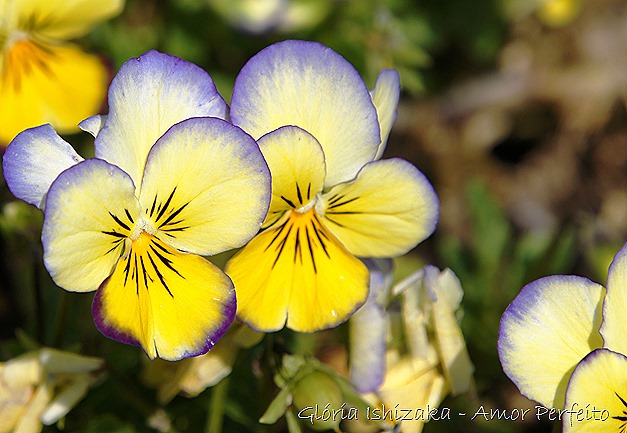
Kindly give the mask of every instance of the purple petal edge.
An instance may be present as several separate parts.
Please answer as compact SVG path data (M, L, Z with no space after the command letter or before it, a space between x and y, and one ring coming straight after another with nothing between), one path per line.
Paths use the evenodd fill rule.
M197 350L189 350L184 352L180 359L202 355L211 350L214 346L227 332L235 318L237 307L237 303L234 289L232 290L230 299L223 304L223 314L224 318L215 330L208 334L205 338L203 344L199 346ZM130 335L111 325L107 324L104 318L102 299L102 289L108 280L105 280L94 296L92 304L92 314L94 322L98 330L106 337L119 342L126 344L140 347L146 352L139 341Z

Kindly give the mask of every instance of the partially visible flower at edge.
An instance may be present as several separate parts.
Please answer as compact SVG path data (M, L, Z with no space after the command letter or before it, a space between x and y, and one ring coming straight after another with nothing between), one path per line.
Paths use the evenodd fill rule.
M391 408L398 407L415 410L423 410L424 416L402 422L402 432L419 433L427 420L429 411L438 407L448 394L456 395L469 391L472 385L473 366L467 351L463 335L458 323L463 291L457 277L448 269L441 272L433 266L427 266L391 287L391 264L386 260L368 260L368 264L371 274L371 291L367 303L349 320L350 354L350 378L355 387L371 405ZM388 308L388 299L401 295L402 303L399 317ZM391 330L403 328L404 340L399 342L399 336ZM400 320L401 328L392 324ZM391 423L398 420L386 419Z
M84 160L47 125L24 131L10 144L4 156L3 167L8 186L15 196L44 209L42 238L45 265L56 284L69 291L86 292L97 290L93 304L95 324L103 334L118 341L141 346L148 356L174 360L207 352L226 331L234 318L236 303L232 282L221 270L201 256L212 255L241 246L259 230L269 204L270 180L268 168L255 141L240 129L221 119L226 116L226 105L208 74L193 64L171 56L152 51L124 64L113 81L109 93L109 115L89 118L80 125L95 136L96 158Z
M303 41L284 41L265 48L247 63L236 78L230 114L233 122L257 139L272 174L272 201L262 231L227 263L226 270L238 289L238 318L253 328L265 332L278 330L286 326L296 331L311 332L335 326L345 321L365 302L368 292L368 269L357 257L392 257L406 253L435 230L438 216L438 198L426 177L411 164L401 159L380 160L395 117L400 91L400 78L395 70L383 70L377 79L374 90L370 92L354 67L336 52L318 43Z
M94 55L85 53L78 46L63 41L83 36L97 23L119 14L124 7L124 0L80 0L71 2L56 0L5 0L0 3L0 146L4 147L22 130L49 122L61 133L78 132L77 123L87 117L97 113L103 105L110 74L101 59Z
M82 356L49 348L45 348L22 355L0 364L0 433L18 432L23 433L36 433L42 429L42 424L51 425L67 414L85 395L90 385L93 384L104 364L101 359Z
M627 243L617 253L609 268L606 288L581 276L561 275L544 277L525 286L504 312L501 320L498 343L499 356L504 372L516 385L523 395L549 408L574 410L575 415L579 409L594 408L600 412L597 416L569 417L562 422L564 432L606 432L623 431L627 425L627 396L624 385L627 381L627 323L623 314L627 309Z

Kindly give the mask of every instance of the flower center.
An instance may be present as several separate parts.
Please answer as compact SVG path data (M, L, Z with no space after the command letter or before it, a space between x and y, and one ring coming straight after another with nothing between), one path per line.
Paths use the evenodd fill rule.
M150 235L154 235L157 233L157 229L152 221L144 215L141 215L136 223L132 233L131 232L130 239L133 241L137 240L142 233L145 232Z

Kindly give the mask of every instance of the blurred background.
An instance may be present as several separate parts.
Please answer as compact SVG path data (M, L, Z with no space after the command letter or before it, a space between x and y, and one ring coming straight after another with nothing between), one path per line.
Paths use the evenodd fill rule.
M474 393L447 399L443 404L454 412L473 412L480 406L506 409L534 407L503 374L495 350L500 316L523 285L548 274L578 274L604 284L611 259L627 238L627 3L623 0L227 0L127 0L123 14L98 26L78 43L105 58L112 74L127 60L154 48L196 63L210 73L228 103L236 73L251 56L269 44L289 38L320 41L343 55L358 69L371 89L381 68L395 68L400 72L403 91L396 121L384 157L400 156L412 162L430 178L441 200L440 222L435 234L406 257L397 260L398 279L428 262L455 271L465 290L462 327L476 371ZM0 362L42 344L106 358L108 379L94 388L75 410L71 422L49 427L44 431L124 432L157 431L203 432L213 390L209 388L194 399L178 397L162 408L149 385L139 377L146 363L138 349L104 339L92 324L90 305L93 294L69 294L55 287L43 266L40 237L42 216L38 210L14 199L3 182L0 197ZM264 426L255 423L271 399L260 400L249 391L255 358L254 349L237 358L226 400L224 431L281 431L282 425ZM427 423L424 432L550 432L560 427L531 417L522 422L473 420L453 416L451 420ZM283 344L309 348L321 358L337 349L332 342L346 340L346 330L342 328L303 338L283 333L276 338ZM86 133L65 137L86 157L94 153Z

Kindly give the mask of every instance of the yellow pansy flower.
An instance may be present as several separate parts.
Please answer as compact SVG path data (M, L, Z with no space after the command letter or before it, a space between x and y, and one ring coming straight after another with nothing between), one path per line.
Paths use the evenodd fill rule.
M256 138L272 173L272 201L262 231L242 250L227 263L227 271L236 285L238 296L238 317L253 328L265 332L278 330L286 326L296 331L311 332L334 326L344 321L365 302L368 292L368 269L357 257L389 257L404 254L434 231L438 214L437 197L426 177L408 162L400 159L380 160L395 114L400 92L399 76L396 71L386 70L381 73L371 94L353 66L333 50L315 42L285 41L266 48L251 59L240 72L235 83L230 114L232 122Z
M49 122L61 133L78 132L77 122L98 112L103 104L109 79L109 74L105 65L97 56L85 53L76 45L63 42L84 35L97 23L120 13L124 4L124 0L105 0L101 1L85 0L0 0L0 145L5 146L22 130Z
M19 134L6 150L3 163L5 177L13 195L44 209L43 242L45 264L54 281L67 291L84 292L96 291L92 312L96 325L104 335L123 342L141 346L148 356L174 360L207 352L226 331L235 317L236 301L232 282L220 269L202 257L242 246L259 230L266 214L270 197L270 178L268 168L256 142L242 130L222 119L226 114L226 105L208 74L193 64L171 56L152 51L124 64L113 81L109 93L109 114L88 119L80 125L95 135L96 158L84 160L47 125L27 130Z

